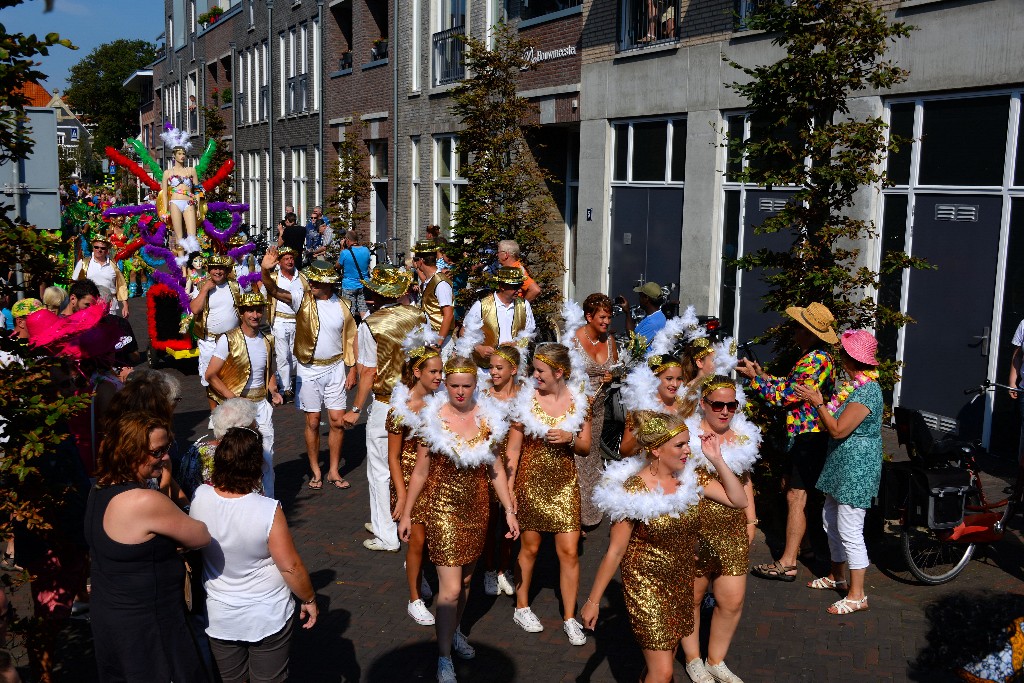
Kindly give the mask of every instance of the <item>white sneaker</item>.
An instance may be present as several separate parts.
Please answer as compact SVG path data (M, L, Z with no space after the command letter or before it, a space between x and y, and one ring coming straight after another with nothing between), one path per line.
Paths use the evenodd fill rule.
M500 590L498 584L498 573L494 571L486 571L484 577L484 589L486 594L490 596L495 596L500 595Z
M427 581L425 577L421 577L420 590L420 596L421 600L425 601L431 599L434 595L431 587Z
M372 524L371 522L368 522L364 523L364 529L368 532L372 534L374 533Z
M527 632L534 633L543 631L544 627L540 621L532 611L533 610L529 607L515 609L513 618L514 622Z
M582 626L575 618L571 618L563 623L563 629L567 636L571 645L578 646L586 645L587 637L583 631Z
M708 672L705 667L704 661L698 657L698 658L686 663L685 668L688 676L693 683L715 683L715 679Z
M393 548L386 547L376 536L375 538L364 540L363 547L369 550L376 551L399 552L400 546Z
M499 594L503 593L510 596L514 595L515 591L513 583L505 572L499 572L497 575L497 585Z
M735 675L726 665L724 661L714 665L705 664L705 669L713 681L717 681L720 683L743 683L742 679Z
M450 657L439 657L438 661L437 676L437 683L458 683L454 669L453 663Z
M422 600L408 602L407 610L408 614L419 624L425 626L431 626L435 624L435 619Z
M461 659L467 660L475 658L476 653L475 649L470 645L467 640L461 629L457 629L454 635L452 645L452 652Z

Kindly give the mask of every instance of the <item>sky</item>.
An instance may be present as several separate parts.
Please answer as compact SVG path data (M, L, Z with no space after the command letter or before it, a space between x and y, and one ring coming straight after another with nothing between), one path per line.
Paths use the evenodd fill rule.
M28 0L21 5L0 9L0 23L11 33L35 34L40 37L55 31L80 49L72 50L59 46L50 48L50 56L37 57L41 64L40 70L49 77L40 84L51 92L56 89L63 91L67 88L67 76L71 67L100 45L119 39L142 39L156 43L156 37L163 32L163 0L54 0L54 9L48 13L44 13L45 5L43 0Z

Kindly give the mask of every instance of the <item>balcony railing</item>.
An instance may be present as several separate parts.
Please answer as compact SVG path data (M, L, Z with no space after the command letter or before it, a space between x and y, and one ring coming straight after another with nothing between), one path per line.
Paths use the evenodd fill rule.
M622 0L623 12L621 50L641 49L678 40L679 36L680 0Z
M433 80L435 86L448 84L460 81L465 77L465 26L457 26L433 34L432 42L433 48Z

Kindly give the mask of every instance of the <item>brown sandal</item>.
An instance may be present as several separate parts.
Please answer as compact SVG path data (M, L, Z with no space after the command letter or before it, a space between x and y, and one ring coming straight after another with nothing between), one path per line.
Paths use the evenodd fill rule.
M766 563L754 566L751 571L752 574L761 578L786 582L792 582L796 580L797 574L797 565L789 566L783 565L778 561L770 563ZM790 570L795 573L789 575Z

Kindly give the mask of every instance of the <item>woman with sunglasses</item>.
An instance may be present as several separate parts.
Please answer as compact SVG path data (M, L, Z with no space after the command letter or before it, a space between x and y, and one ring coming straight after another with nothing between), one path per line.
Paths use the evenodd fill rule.
M504 468L496 465L498 447L508 432L508 424L501 408L488 399L476 400L477 365L466 356L454 355L444 365L446 391L429 397L421 413L420 442L398 531L400 539L407 542L411 540L413 512L422 493L427 502L424 514L429 559L436 565L439 581L435 625L439 653L437 679L439 683L454 683L457 679L450 654L471 660L476 654L459 627L467 601L474 566L482 551L487 527L489 479L504 509L512 540L519 537L519 531Z
M699 438L699 449L720 475L720 482L712 480L700 490L691 456L690 434L682 418L658 412L641 411L637 416L637 437L646 454L609 465L594 497L612 520L609 546L580 615L586 627L596 627L602 595L621 565L622 589L632 631L643 652L645 663L644 683L668 683L673 679L674 655L681 638L695 632L693 620L694 545L698 523L696 511L702 495L728 507L743 508L747 503L743 487L721 458L719 437L711 432Z
M261 494L264 462L262 436L257 430L247 427L229 428L216 447L211 485L204 484L197 488L189 515L208 526L212 541L202 552L210 646L222 683L244 683L248 681L287 681L290 644L296 621L304 621L302 628L313 628L318 616L315 593L308 573L297 551L280 503ZM293 594L300 602L297 619Z
M408 487L416 462L419 440L415 433L422 425L422 412L426 399L434 394L442 384L442 362L439 348L425 344L424 330L422 326L414 331L403 345L407 359L403 366L400 381L396 383L391 395L385 425L387 433L392 515L396 522L400 520L406 504ZM411 515L412 526L406 553L405 567L410 597L407 607L409 616L420 625L432 626L436 621L423 601L431 597L429 585L424 581L422 568L426 534L424 512L426 500L422 495ZM424 324L429 339L435 337L428 325Z
M122 417L101 445L96 484L90 494L83 523L91 557L91 626L99 679L132 682L209 681L189 630L182 598L185 574L178 547L197 548L209 545L211 537L206 525L189 517L165 495L146 486L149 481L160 478L168 464L165 458L171 444L170 425L166 418L133 412Z
M709 498L702 498L697 509L698 524L696 577L694 581L694 631L682 639L687 672L693 683L742 683L741 679L730 671L724 661L742 613L750 548L757 522L752 484L748 475L758 457L761 438L760 430L740 412L745 396L731 379L722 375L710 375L701 381L698 411L687 420L690 431L690 446L694 454L698 484L704 487L720 481L719 470L698 448L704 438L712 435L719 444L723 462L742 485L748 504L743 510L723 505ZM715 606L711 624L706 663L700 658L700 605L712 581Z

